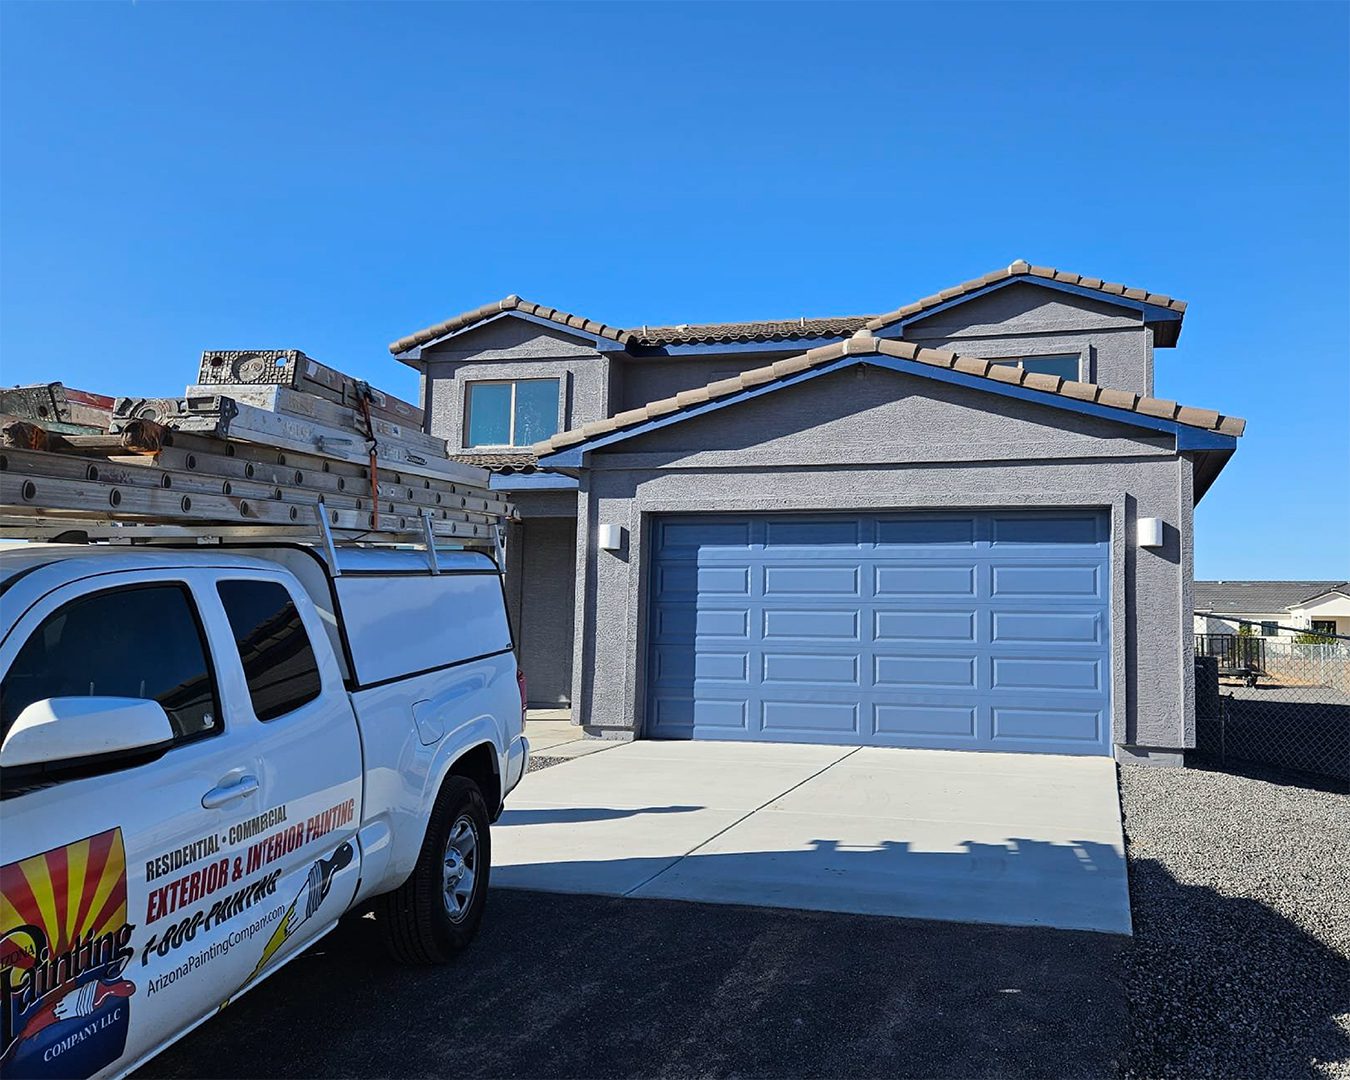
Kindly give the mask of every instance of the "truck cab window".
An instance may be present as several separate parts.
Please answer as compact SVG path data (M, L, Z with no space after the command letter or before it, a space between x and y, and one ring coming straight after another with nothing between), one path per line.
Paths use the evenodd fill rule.
M244 670L255 715L261 721L272 720L291 712L320 695L321 681L313 649L298 612L287 589L278 583L258 580L220 581L217 588L232 630Z
M82 597L60 607L43 621L22 646L0 685L0 739L20 714L31 703L57 697L113 696L156 700L164 709L180 741L220 731L216 692L198 619L185 587L175 583L110 590Z

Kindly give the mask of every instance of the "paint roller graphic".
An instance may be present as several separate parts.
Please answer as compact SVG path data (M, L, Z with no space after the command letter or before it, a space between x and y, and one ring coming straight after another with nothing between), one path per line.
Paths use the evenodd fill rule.
M264 948L259 962L244 984L252 982L286 941L317 912L328 894L334 875L349 865L355 856L351 841L342 843L328 858L316 861L309 872L306 884L292 901Z

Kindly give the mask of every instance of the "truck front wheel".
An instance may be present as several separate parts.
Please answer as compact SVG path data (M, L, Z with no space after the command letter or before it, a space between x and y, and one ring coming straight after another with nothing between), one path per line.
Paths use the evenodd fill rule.
M489 814L478 786L466 777L452 776L446 780L436 800L418 861L410 878L398 889L379 898L375 910L392 956L403 963L430 964L445 962L474 938L484 911L490 868Z

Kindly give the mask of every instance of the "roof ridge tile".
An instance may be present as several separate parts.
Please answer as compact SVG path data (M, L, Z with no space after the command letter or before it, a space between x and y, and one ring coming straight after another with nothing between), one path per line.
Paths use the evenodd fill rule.
M981 376L986 376L992 366L987 359L961 356L957 356L954 361L952 367L956 370L969 374Z
M528 301L516 294L510 294L502 299L462 313L397 340L389 344L389 351L396 355L429 343L503 313L515 310L572 329L578 329L593 336L606 338L626 344L631 337L629 332L577 315Z
M1165 419L1175 419L1179 407L1176 401L1151 397L1141 397L1135 407L1136 411L1146 415L1150 415Z
M1156 293L1017 259L1005 268L997 269L879 315L858 315L674 325L625 329L528 301L515 294L455 316L393 342L388 348L396 355L507 311L516 310L622 344L648 345L783 340L813 336L848 336L860 328L874 331L938 305L1008 279L1025 276L1060 282L1169 309L1181 315L1186 311L1186 302Z
M1111 295L1153 304L1183 314L1186 308L1185 303L1162 294L1114 283L1047 266L1032 265L1021 259L1016 259L1005 269L991 272L956 286L950 287L872 318L865 325L874 331L1000 281L1018 277L1029 277L1055 281Z

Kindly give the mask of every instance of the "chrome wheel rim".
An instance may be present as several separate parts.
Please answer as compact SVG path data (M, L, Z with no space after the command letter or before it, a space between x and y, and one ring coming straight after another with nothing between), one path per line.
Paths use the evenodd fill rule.
M443 859L443 897L447 912L452 921L461 921L467 914L472 903L478 862L478 838L475 825L469 817L463 816L455 821L449 834Z

